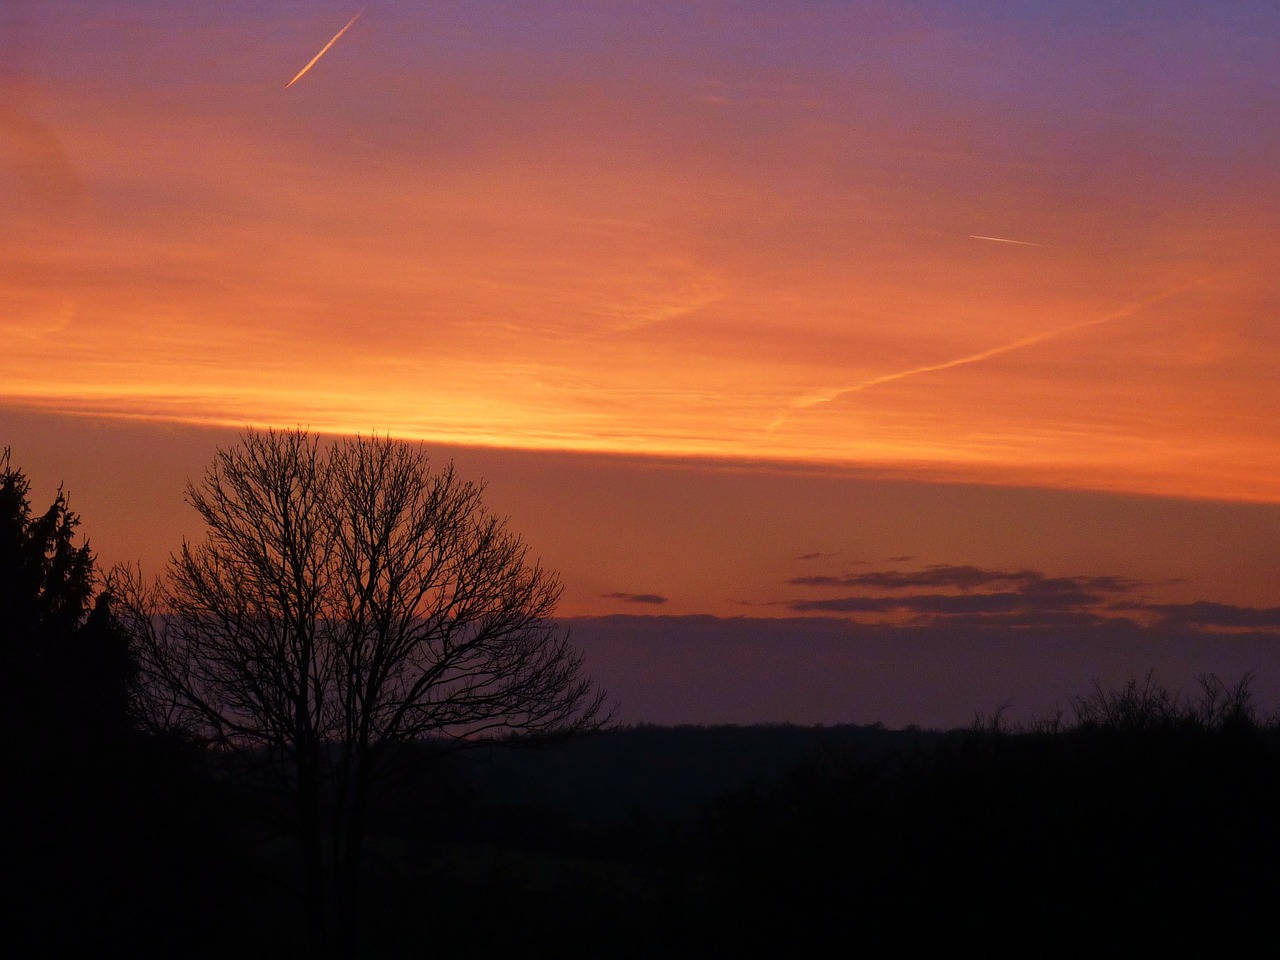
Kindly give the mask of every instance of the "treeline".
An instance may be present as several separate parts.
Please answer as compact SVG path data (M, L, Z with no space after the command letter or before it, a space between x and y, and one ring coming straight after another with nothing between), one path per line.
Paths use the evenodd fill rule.
M1229 686L1212 677L1185 699L1150 678L1081 695L1066 715L1026 727L1009 726L995 713L960 731L890 731L875 727L643 727L615 730L538 756L473 757L463 778L471 791L434 849L395 867L396 887L382 902L434 891L436 933L457 955L484 956L511 949L538 956L656 956L824 955L834 942L882 953L939 943L1053 953L1106 943L1108 950L1227 945L1269 930L1280 883L1280 727L1256 713L1247 679ZM390 849L408 849L411 825L399 832Z
M1036 951L1210 949L1217 953L1267 930L1280 886L1280 727L1255 712L1248 678L1230 686L1206 676L1198 692L1185 699L1148 677L1113 689L1096 688L1075 701L1068 716L1011 728L996 714L978 718L972 728L941 734L902 753L874 760L854 755L804 763L776 782L726 798L710 807L700 836L721 883L717 910L743 943L776 941L784 929L845 934L857 929L867 945L896 946L931 942L942 925L952 943Z
M756 955L757 950L818 954L832 938L854 939L876 953L937 939L1025 948L1026 924L1063 948L1106 937L1108 943L1226 940L1268 928L1280 881L1280 730L1250 715L1215 724L1184 714L1158 723L1066 723L1034 730L987 723L954 732L890 731L874 727L632 727L527 752L492 750L442 756L429 742L405 749L371 826L360 957L410 957L429 951L447 957L636 957ZM232 785L207 761L134 746L82 768L68 767L65 786L74 805L22 826L25 836L56 837L14 874L42 878L21 902L26 930L63 951L127 948L135 956L307 956L297 847L249 788Z

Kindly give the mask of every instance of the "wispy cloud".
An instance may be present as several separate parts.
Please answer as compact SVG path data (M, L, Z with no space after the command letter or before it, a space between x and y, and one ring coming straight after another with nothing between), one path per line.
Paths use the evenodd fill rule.
M1143 299L1099 317L1066 325L997 345L993 347L944 361L892 372L827 392L799 397L769 425L767 429L774 430L785 424L791 411L802 410L837 401L845 397L882 385L921 375L974 364L1006 354L1038 345L1074 332L1134 317L1152 307L1170 300L1205 282L1207 278L1200 278L1190 283L1182 284L1161 294Z
M602 594L601 598L616 600L629 603L649 605L661 605L668 602L668 598L662 595L651 593L613 592Z
M1155 604L1145 605L1140 609L1160 615L1166 624L1183 626L1241 629L1280 629L1280 607L1258 608L1204 601L1183 604Z
M149 3L50 2L29 5L0 40L0 73L17 81L0 118L0 170L6 218L0 249L0 322L25 331L60 328L72 300L74 338L16 336L0 362L0 392L7 403L65 403L111 416L139 414L195 423L307 423L345 432L376 427L432 442L728 460L775 469L872 470L927 479L1259 500L1280 499L1270 410L1278 349L1264 316L1276 293L1274 164L1266 162L1275 110L1268 70L1220 71L1226 47L1210 54L1202 24L1164 23L1187 55L1114 88L1132 52L1121 31L1086 31L1088 49L1058 48L1029 89L1024 65L1043 45L1025 26L976 41L883 4L807 4L805 17L700 18L683 3L654 3L641 24L621 6L568 1L493 18L474 5L399 4L394 29L335 19L281 60L282 42L299 31L296 12L268 3L247 30L241 4L187 4L157 21ZM1235 272L1115 339L1082 335L1078 322L1109 323L1108 311L1217 270ZM945 371L1074 330L1012 363L984 362L982 382L959 390ZM337 66L343 79L322 97L298 96L278 82L296 59L299 95ZM1122 122L1154 102L1164 112L1147 127ZM868 402L800 411L862 389ZM1045 95L1086 105L1044 117ZM1156 77L1190 96L1152 96ZM1074 71L1082 53L1111 67ZM781 410L791 429L762 434ZM1223 115L1222 99L1258 109ZM884 57L907 41L920 56Z
M1110 575L1049 576L1038 570L999 570L970 565L938 564L911 571L881 570L835 575L805 575L788 579L788 585L818 589L861 590L865 593L788 600L783 604L796 613L863 614L913 620L956 620L964 618L973 625L1038 626L1085 625L1122 617L1136 611L1163 612L1131 597L1149 584L1134 578Z
M970 565L932 565L916 571L876 571L838 575L815 575L795 577L788 581L790 585L816 587L863 587L886 590L951 587L962 590L970 590L997 585L1017 585L1021 593L1046 595L1079 592L1097 592L1114 593L1132 591L1144 585L1142 581L1116 576L1049 577L1039 571L1031 570L1004 571L988 569ZM911 558L894 558L900 562Z
M1074 610L1091 606L1101 601L1100 595L1084 593L1036 595L1018 591L988 593L924 594L884 597L854 596L826 599L792 601L789 606L794 612L851 612L884 613L899 611L915 614L945 616L968 614L1000 614Z
M1106 623L1140 622L1149 626L1192 631L1280 631L1280 607L1252 607L1205 601L1185 603L1152 603L1142 594L1151 587L1167 586L1125 576L1109 575L1050 576L1036 569L1002 570L971 565L937 564L914 570L879 570L828 575L801 575L785 581L789 586L842 592L835 596L795 598L776 602L798 614L866 615L874 619L920 625L948 623L986 629L998 626L1007 628L1094 627Z

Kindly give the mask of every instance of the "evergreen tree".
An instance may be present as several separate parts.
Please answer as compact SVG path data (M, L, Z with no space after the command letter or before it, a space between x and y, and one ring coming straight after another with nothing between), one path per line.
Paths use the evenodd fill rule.
M77 739L122 731L127 715L128 692L133 670L127 637L114 618L108 593L94 594L94 560L88 542L74 543L80 519L71 509L61 487L47 511L33 515L28 477L12 466L9 448L0 453L0 711L6 740L37 738L50 748L49 738L67 734Z
M96 590L94 559L87 542L76 543L79 521L61 488L46 511L32 511L29 479L12 465L7 447L0 454L0 764L8 788L0 793L0 841L9 873L23 879L0 905L0 921L9 943L51 955L82 955L126 941L137 955L136 937L124 932L136 927L141 912L131 904L153 901L161 886L148 878L172 836L150 837L146 832L166 814L152 799L164 771L147 764L142 742L132 733L128 707L134 667L128 637L114 616L108 592Z

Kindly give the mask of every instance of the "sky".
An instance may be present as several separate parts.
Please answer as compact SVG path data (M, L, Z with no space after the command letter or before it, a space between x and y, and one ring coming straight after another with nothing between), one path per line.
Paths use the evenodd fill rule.
M1025 714L1151 668L1179 687L1204 672L1255 675L1280 709L1280 322L1280 11L1273 3L895 2L241 2L179 6L144 0L9 0L0 14L0 440L47 494L64 482L102 564L138 559L150 571L199 526L181 491L246 424L388 434L418 442L489 483L489 500L564 579L561 612L629 721L961 723L1008 700Z

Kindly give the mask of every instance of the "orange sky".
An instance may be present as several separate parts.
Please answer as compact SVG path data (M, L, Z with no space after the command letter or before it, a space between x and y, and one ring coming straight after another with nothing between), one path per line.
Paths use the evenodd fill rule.
M1280 708L1275 646L1280 625L1280 505L884 479L851 473L635 457L429 445L435 459L453 458L461 475L488 480L486 502L518 531L544 563L561 574L565 592L558 610L624 722L846 722L956 726L1007 703L1015 720L1044 715L1099 683L1119 683L1152 671L1172 689L1193 690L1196 676L1212 672L1233 682L1252 669L1264 711ZM181 500L185 481L202 476L216 446L236 443L238 430L54 414L0 407L0 434L34 484L34 503L44 506L62 481L100 563L141 562L145 573L158 573L179 542L204 535L198 515ZM901 605L889 617L900 629L877 629L885 599ZM849 598L872 612L842 610Z
M846 4L791 0L626 5L582 0L483 0L462 4L231 1L182 6L151 0L8 0L0 13L0 437L43 499L64 482L103 565L135 559L156 573L182 538L201 535L181 490L245 424L401 435L489 481L489 501L564 578L563 617L629 613L668 642L722 628L754 650L761 718L833 720L848 713L788 711L814 689L862 669L845 631L894 622L907 631L858 642L923 644L859 694L923 684L882 716L961 716L1021 677L1038 698L1076 693L1102 672L1144 671L1157 649L1182 674L1252 665L1280 629L1280 188L1280 9L1268 4L939 0ZM773 643L797 643L826 616L839 628L812 648L813 672L769 694ZM637 647L601 668L642 703L674 680ZM711 712L638 715L676 720L746 716L694 683L686 700ZM1027 658L997 670L989 653L951 664L945 651L984 641ZM1065 639L1051 650L1020 646L1025 629ZM709 646L696 670L712 678L728 661ZM825 676L825 643L855 660ZM347 31L299 78L298 73L347 24Z
M0 196L0 403L217 424L280 423L506 447L762 459L893 468L897 475L1280 502L1279 361L1276 33L1240 18L1170 4L1167 20L1062 21L1048 8L997 21L942 5L712 4L698 17L676 4L638 11L588 3L423 8L415 4L374 4L294 87L284 85L355 12L339 4L227 5L182 13L143 3L17 2L5 23Z

